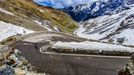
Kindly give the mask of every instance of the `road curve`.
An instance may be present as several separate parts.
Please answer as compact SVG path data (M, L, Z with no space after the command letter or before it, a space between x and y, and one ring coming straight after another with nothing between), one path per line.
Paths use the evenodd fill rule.
M46 43L36 43L23 41L19 41L12 45L13 46L17 46L15 47L21 51L23 56L33 65L34 65L39 72L45 72L52 75L118 75L118 71L128 62L129 58L130 57L114 56L110 56L88 55L65 54L53 53L45 53L47 54L42 53L39 51L40 47L44 45Z

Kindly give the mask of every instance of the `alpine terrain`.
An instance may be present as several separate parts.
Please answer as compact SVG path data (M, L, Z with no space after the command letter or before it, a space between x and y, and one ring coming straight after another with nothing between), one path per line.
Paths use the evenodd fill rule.
M0 75L134 75L134 32L134 0L0 0Z

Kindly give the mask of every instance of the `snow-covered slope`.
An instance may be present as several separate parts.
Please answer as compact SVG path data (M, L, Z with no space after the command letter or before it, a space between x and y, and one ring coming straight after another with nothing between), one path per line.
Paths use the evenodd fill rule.
M131 4L134 4L134 0L96 0L98 1L93 1L89 3L88 2L84 4L80 4L76 6L72 6L64 8L63 11L64 11L72 16L73 19L79 22L79 21L83 21L88 20L92 18L95 18L99 16L108 15L114 14L122 11L123 10L129 9L129 8L134 5Z
M26 29L26 28L19 27L14 25L10 23L6 23L2 21L0 21L0 41L1 41L11 36L19 34L25 35L26 34L33 33L34 31Z
M89 39L102 40L106 40L110 42L119 43L129 45L134 45L134 18L134 8L132 7L131 9L123 11L123 12L109 16L107 15L108 16L103 16L93 19L87 21L81 24L79 29L76 32L77 35L81 37L84 37Z

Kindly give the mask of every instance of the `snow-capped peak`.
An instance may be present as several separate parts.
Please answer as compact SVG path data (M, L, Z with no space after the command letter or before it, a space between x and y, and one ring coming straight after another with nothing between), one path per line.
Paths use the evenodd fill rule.
M134 3L134 1L130 0L97 0L99 1L89 2L91 3L80 4L76 6L73 6L65 8L62 10L64 11L72 16L73 19L79 22L79 21L83 21L88 20L92 18L94 18L105 15L109 15L121 12L122 11L130 8Z

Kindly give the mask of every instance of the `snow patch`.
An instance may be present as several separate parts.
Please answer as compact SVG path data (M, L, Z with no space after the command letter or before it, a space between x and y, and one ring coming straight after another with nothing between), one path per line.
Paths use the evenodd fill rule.
M41 9L38 11L42 12L46 12L44 10Z
M41 21L34 20L34 22L45 28L49 31L53 31L48 27L50 26L46 24L43 22L39 22Z
M26 34L33 33L35 31L29 30L27 29L22 27L16 26L12 24L3 22L4 21L0 21L0 41L1 41L8 38L8 37L19 34L25 35Z
M121 44L128 45L134 45L134 29L127 29L121 32L123 33L119 34L118 34L112 37L115 43L118 41L116 39L120 38L124 38L124 42Z
M0 12L3 12L7 14L15 16L14 15L14 14L10 12L5 10L2 8L0 8Z

